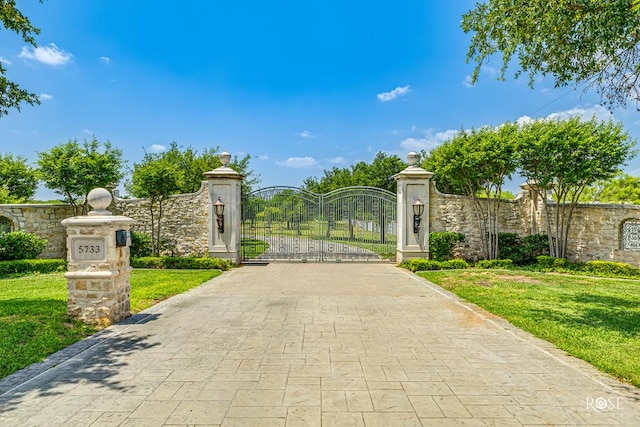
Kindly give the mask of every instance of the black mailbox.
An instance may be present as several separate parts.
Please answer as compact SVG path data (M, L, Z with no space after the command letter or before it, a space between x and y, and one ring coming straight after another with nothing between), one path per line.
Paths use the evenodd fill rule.
M128 242L128 231L124 230L116 230L116 247L123 247L127 246Z

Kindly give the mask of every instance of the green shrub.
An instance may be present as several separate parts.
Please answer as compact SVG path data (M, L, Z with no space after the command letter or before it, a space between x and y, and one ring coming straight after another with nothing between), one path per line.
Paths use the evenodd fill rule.
M468 263L465 260L461 259L453 259L451 260L439 262L441 269L465 269L470 267Z
M47 244L47 240L41 238L34 234L21 231L17 231L9 233L4 233L0 234L0 260L14 260L35 259L43 251Z
M469 264L465 260L459 259L455 259L441 262L433 260L429 260L422 258L417 259L413 259L405 261L401 263L401 267L406 268L413 272L420 271L436 270L447 269L462 269L469 268Z
M444 261L453 258L453 250L458 243L463 242L465 238L464 234L453 232L433 232L429 234L429 247L431 258L438 261Z
M589 273L596 275L603 275L608 277L623 276L636 276L640 275L640 269L637 268L625 263L608 261L595 260L593 261L587 261L585 264L584 270Z
M548 254L548 239L547 235L541 234L537 234L529 236L521 237L514 233L498 233L498 257L501 259L511 259L515 265L528 265L536 262L536 257L540 255L544 255Z
M131 237L130 256L133 258L148 257L152 255L152 241L151 236L143 233L135 232L131 232Z
M39 273L44 274L48 273L66 271L66 261L62 259L37 259L35 260L22 260L0 261L0 277L3 277L20 274L28 274Z
M204 257L200 258L194 257L149 257L131 258L130 262L132 267L137 268L170 269L218 269L224 271L228 270L232 266L229 261L216 258L212 258Z
M500 259L496 260L482 260L478 261L475 265L476 268L491 269L509 269L513 267L513 261L509 259Z
M439 262L434 260L429 260L422 258L418 258L416 259L412 259L402 262L401 266L408 269L413 272L419 271L436 270L442 269Z
M574 269L574 270L579 268L578 264L574 264L567 260L563 258L558 258L545 255L537 256L537 262L538 266L544 269Z

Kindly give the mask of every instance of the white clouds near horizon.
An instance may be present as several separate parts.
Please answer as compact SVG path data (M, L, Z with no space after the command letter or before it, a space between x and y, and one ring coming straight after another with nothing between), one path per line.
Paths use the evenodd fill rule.
M163 152L166 150L166 146L158 144L152 144L149 149L152 153L158 153Z
M58 48L55 44L51 43L50 45L34 47L27 46L23 47L19 55L20 58L31 59L52 66L62 66L72 61L73 55Z
M275 161L276 165L289 168L307 168L312 167L317 165L317 161L312 157L306 156L304 157L290 157L284 161Z
M410 87L411 86L407 85L402 87L397 87L391 91L377 94L377 99L383 102L388 102L393 100L399 97L407 95L410 91Z

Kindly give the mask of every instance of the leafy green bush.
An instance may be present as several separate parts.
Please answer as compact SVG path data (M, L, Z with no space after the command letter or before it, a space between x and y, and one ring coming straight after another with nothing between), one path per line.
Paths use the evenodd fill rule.
M225 271L231 267L231 263L229 261L216 258L212 258L204 257L200 258L194 257L168 257L149 257L131 258L130 263L132 267L137 268L172 269L217 269Z
M515 265L526 265L536 263L536 256L548 254L548 239L547 235L541 234L537 234L529 236L520 237L515 233L498 233L498 257L501 259L511 259Z
M400 266L408 269L413 272L422 271L448 269L462 269L469 268L469 264L465 260L459 259L444 261L429 260L422 258L412 259L402 262Z
M475 265L476 268L491 269L509 269L513 267L513 261L509 259L500 259L496 260L482 260L478 261Z
M624 276L636 276L640 275L640 269L634 267L629 264L625 263L608 261L595 260L585 262L584 270L589 273L596 275L601 275L609 277Z
M28 274L39 273L43 274L48 273L66 271L66 261L62 259L37 259L35 260L22 260L0 261L0 277L4 277L19 274Z
M429 249L432 258L437 261L444 261L453 258L453 250L456 244L463 242L465 238L464 234L453 232L433 232L429 234Z
M13 232L0 234L0 260L14 260L35 259L43 251L47 244L47 240L41 238L34 234L21 231L17 231Z
M543 255L537 257L537 263L541 268L546 269L577 269L579 265L574 264L567 260L563 258L557 258L549 256Z
M131 232L131 238L130 255L132 258L147 257L152 256L152 241L151 236L143 233L137 232Z

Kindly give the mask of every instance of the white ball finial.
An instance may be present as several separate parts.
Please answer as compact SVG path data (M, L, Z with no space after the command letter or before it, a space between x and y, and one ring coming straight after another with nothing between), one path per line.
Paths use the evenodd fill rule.
M87 201L89 205L94 209L87 214L92 216L99 215L111 215L113 214L105 209L111 204L112 200L112 196L110 192L106 189L102 188L95 188L88 193L87 197Z
M410 166L417 166L418 163L420 159L420 155L418 153L414 152L411 152L407 154L407 160Z
M223 167L227 167L229 162L230 162L231 156L227 151L220 153L219 158L221 162Z

